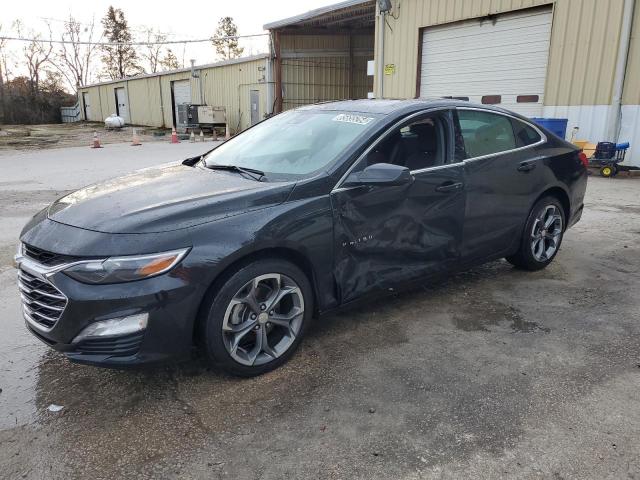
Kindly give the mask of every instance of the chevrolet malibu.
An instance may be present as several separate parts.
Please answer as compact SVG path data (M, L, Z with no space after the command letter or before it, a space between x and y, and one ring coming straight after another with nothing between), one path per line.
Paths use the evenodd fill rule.
M172 165L141 170L126 176L83 188L58 200L34 216L23 229L17 257L18 283L26 326L40 340L80 363L117 367L188 358L197 346L211 363L230 373L243 376L257 375L281 365L293 354L313 317L345 305L367 294L377 294L411 280L430 278L503 257L520 269L541 270L556 257L566 230L581 218L587 175L585 157L577 148L515 113L453 100L360 100L319 104L289 111L262 122L203 155Z

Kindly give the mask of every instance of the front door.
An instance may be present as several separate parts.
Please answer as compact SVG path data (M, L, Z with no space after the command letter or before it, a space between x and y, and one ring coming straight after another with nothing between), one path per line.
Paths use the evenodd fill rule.
M250 110L251 114L250 118L252 126L260 121L259 100L259 90L250 90Z
M115 89L116 97L116 111L117 115L124 119L125 123L129 123L130 119L129 120L128 102L125 88L121 87Z
M414 180L411 184L400 186L376 186L338 187L331 193L334 219L335 259L334 267L343 302L348 302L366 292L381 288L387 288L401 281L419 277L449 268L459 260L465 202L462 163L453 163L450 114L447 110L418 116L389 131L378 141L374 143L356 164L351 172L357 172L374 163L389 163L404 166L411 170Z

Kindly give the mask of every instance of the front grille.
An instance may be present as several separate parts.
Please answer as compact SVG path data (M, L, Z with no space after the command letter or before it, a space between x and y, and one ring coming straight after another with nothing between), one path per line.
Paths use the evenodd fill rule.
M67 263L71 263L80 260L81 257L59 254L47 251L27 244L23 244L23 254L27 257L32 259L42 265L49 266L55 266Z
M23 310L28 319L48 329L52 328L61 316L67 304L67 298L51 283L39 277L37 277L20 268L18 271L18 284L23 304Z
M84 354L97 355L106 355L118 357L135 355L138 351L145 332L136 332L131 334L116 337L106 338L95 338L84 340L74 345L75 352Z

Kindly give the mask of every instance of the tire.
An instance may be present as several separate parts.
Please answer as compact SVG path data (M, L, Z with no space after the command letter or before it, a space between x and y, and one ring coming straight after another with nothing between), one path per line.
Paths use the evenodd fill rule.
M286 362L296 350L312 317L313 309L313 292L309 279L296 265L280 259L261 259L240 266L226 277L224 281L212 291L203 312L200 324L201 339L207 358L212 365L232 375L247 377L260 375L276 368Z
M616 168L614 165L605 165L600 168L600 175L603 177L608 178L613 177L617 173Z
M546 196L539 200L532 208L525 225L518 251L513 255L506 257L506 260L518 268L531 271L541 270L552 262L560 248L566 224L564 210L560 201L554 196Z

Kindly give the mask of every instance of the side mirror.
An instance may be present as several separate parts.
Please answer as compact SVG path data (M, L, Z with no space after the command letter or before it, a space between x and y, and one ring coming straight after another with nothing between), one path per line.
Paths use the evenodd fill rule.
M370 186L399 186L409 184L414 180L408 168L396 165L385 163L379 163L366 167L364 170L350 174L346 179L344 185L349 186L367 185Z

